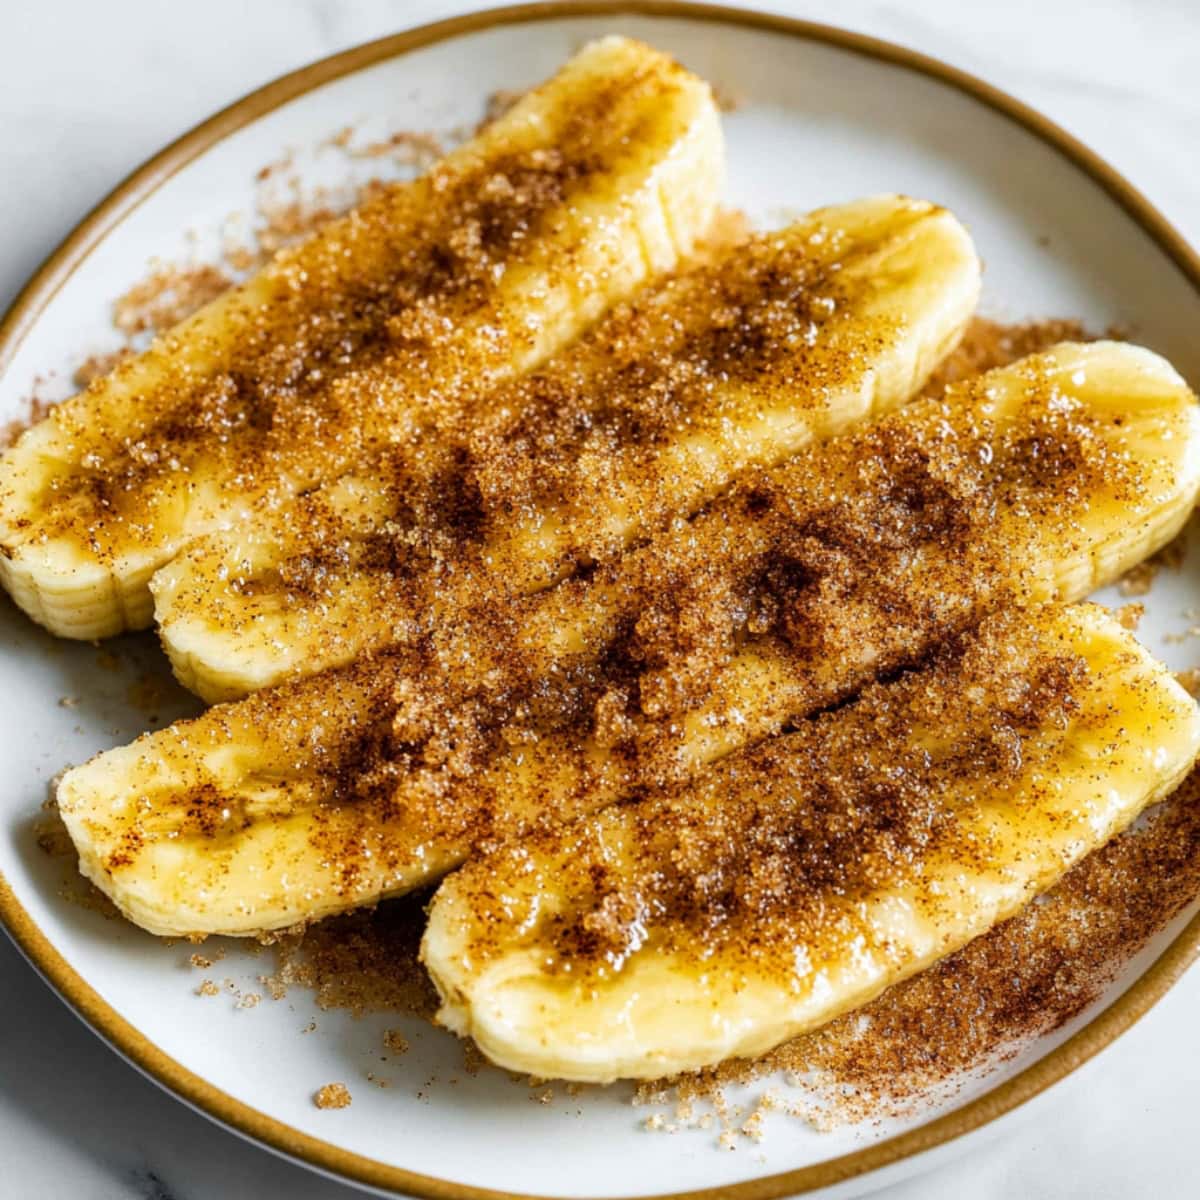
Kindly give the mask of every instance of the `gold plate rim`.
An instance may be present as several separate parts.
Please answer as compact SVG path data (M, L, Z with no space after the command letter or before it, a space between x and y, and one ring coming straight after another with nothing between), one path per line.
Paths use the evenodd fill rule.
M470 13L365 43L293 71L252 92L181 136L129 175L78 224L18 293L0 322L0 372L8 367L17 349L54 296L107 233L183 167L223 139L272 110L324 84L370 66L452 38L500 26L577 16L639 16L681 18L753 29L822 44L901 67L949 85L1028 130L1099 185L1148 234L1200 296L1200 256L1140 191L1105 161L1048 118L994 86L936 58L877 38L818 23L763 12L678 0L546 0ZM108 1004L62 956L0 875L0 921L20 950L67 1004L124 1058L161 1086L216 1122L308 1167L371 1188L435 1200L550 1200L546 1195L533 1196L459 1184L386 1164L306 1134L230 1096L169 1056ZM1170 989L1200 953L1200 917L1197 913L1153 963L1117 999L1060 1046L981 1097L919 1127L827 1161L727 1186L621 1200L777 1200L830 1187L942 1146L1014 1110L1072 1072L1124 1033Z

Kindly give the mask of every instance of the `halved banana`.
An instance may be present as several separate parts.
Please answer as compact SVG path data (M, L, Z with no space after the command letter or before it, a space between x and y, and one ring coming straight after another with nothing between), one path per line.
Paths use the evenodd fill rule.
M428 883L481 845L596 808L648 786L673 786L715 759L777 732L783 723L846 698L879 675L919 661L989 611L1049 597L1074 598L1110 580L1172 536L1190 511L1200 482L1200 416L1195 398L1165 361L1135 346L1064 345L917 404L751 477L697 515L591 575L510 605L484 599L413 648L261 692L97 757L63 777L58 800L85 872L138 924L160 933L254 933L326 916Z
M660 1077L760 1053L864 1003L1005 919L1182 781L1200 750L1200 709L1168 672L1101 608L1081 607L1007 612L986 622L965 648L942 648L932 665L896 682L873 686L854 703L721 764L688 789L619 807L478 858L441 884L431 908L421 955L442 997L440 1022L475 1041L489 1059L512 1070L583 1081Z
M244 285L221 297L27 431L0 460L0 580L29 615L62 637L94 638L148 625L152 616L149 576L194 536L254 524L299 491L346 472L386 445L412 440L421 454L469 396L538 364L651 275L672 268L709 224L723 180L723 148L719 119L708 85L660 53L626 38L606 38L582 50L553 78L415 182L392 186L277 259Z
M648 290L542 369L464 407L455 456L414 461L412 454L389 455L280 512L197 543L156 575L152 583L161 638L182 683L209 700L225 699L422 635L429 625L450 621L480 592L531 593L583 565L593 565L705 502L748 465L777 463L803 446L910 399L960 336L979 294L979 265L968 235L949 213L922 202L887 195L818 211L786 230L753 238L715 261Z

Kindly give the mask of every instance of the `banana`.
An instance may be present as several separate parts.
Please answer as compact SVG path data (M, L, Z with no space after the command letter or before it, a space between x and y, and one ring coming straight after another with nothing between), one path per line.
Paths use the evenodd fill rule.
M622 806L484 855L442 883L431 906L421 955L443 999L438 1018L506 1069L590 1082L661 1077L763 1052L856 1007L953 951L1015 912L1182 781L1200 749L1200 710L1173 678L1101 608L1010 611L987 621L963 649L943 649L930 666L896 682L872 686L858 701L721 764L692 787Z
M786 230L753 238L707 264L650 288L543 368L463 407L454 456L414 464L411 455L387 455L275 515L199 541L154 576L151 586L161 638L181 682L208 700L226 699L423 635L429 625L455 621L464 604L483 591L532 594L582 566L593 566L705 502L748 466L777 463L805 445L910 399L959 337L979 295L979 264L967 233L949 213L922 202L887 195L818 211Z
M0 461L0 580L24 611L57 635L89 639L147 626L153 615L148 579L193 537L256 523L296 493L344 473L387 445L405 443L417 457L437 442L437 430L477 391L536 366L652 275L672 268L710 223L724 171L719 117L708 85L647 45L608 37L582 50L553 78L415 182L394 185L275 260L247 283L213 302L25 433Z
M1061 346L922 401L747 477L696 515L595 571L507 605L485 596L419 644L249 696L101 755L63 777L57 799L84 871L130 919L154 932L250 934L320 918L429 883L478 848L651 788L676 788L719 758L777 733L784 724L844 700L879 676L913 664L996 609L1078 597L1112 579L1173 536L1192 507L1200 482L1200 416L1195 398L1168 364L1147 350L1114 343Z

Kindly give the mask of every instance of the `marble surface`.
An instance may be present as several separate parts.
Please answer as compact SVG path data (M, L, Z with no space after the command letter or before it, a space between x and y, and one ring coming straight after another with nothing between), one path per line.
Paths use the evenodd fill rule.
M355 43L464 9L463 0L207 0L203 5L163 5L150 0L42 0L5 6L0 51L0 307L76 220L139 161L210 112L277 74ZM890 0L806 0L769 8L837 23L911 45L979 73L1051 115L1123 170L1194 243L1200 242L1200 9L1187 0L1095 0L1084 8L1070 0ZM121 1061L66 1010L5 940L0 943L0 1197L46 1200L247 1200L286 1194L293 1200L346 1200L356 1193L275 1158L189 1112ZM943 1195L975 1200L1013 1196L1114 1198L1194 1194L1194 1103L1200 1076L1200 1037L1193 1017L1200 1002L1200 971L1193 971L1146 1019L1091 1065L1060 1086L1038 1117L957 1162L885 1193L893 1200Z

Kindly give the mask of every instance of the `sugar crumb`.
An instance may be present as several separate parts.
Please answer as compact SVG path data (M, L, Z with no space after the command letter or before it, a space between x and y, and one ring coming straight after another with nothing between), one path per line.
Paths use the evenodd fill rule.
M1175 678L1186 691L1194 697L1200 697L1200 668L1194 667L1175 672Z
M1145 605L1139 602L1132 602L1113 609L1113 614L1119 624L1125 629L1132 632L1137 630L1145 614Z
M313 1095L313 1102L318 1109L343 1109L349 1107L352 1102L351 1093L344 1083L334 1082L323 1086Z

